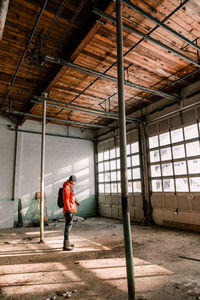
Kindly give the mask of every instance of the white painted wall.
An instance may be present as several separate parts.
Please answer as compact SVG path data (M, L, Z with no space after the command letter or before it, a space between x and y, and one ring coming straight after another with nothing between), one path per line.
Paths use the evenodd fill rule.
M8 125L11 125L12 123L6 119L0 117L0 200L7 200L12 198L12 191L13 173L14 151L14 147L15 133L10 131L8 131Z
M92 141L78 139L57 137L53 136L46 136L45 180L45 189L47 200L48 217L52 218L62 214L62 209L57 208L57 196L58 190L70 175L76 175L78 180L75 189L77 199L81 204L79 211L79 215L94 215L95 203L95 198L94 157L94 145ZM41 153L41 135L35 134L18 132L17 157L16 173L14 194L15 202L15 221L17 221L17 211L18 199L22 199L22 213L25 221L32 221L38 218L37 202L35 199L35 194L40 191L40 175ZM7 126L0 126L0 165L1 163L0 174L1 178L0 185L0 200L11 200L12 194L12 187L14 159L14 148L15 132L9 131ZM68 136L73 136L91 138L92 136L91 131L86 131L82 132L77 128L71 128L47 124L47 132L57 134ZM41 131L41 124L33 121L27 121L20 129L35 131ZM4 125L11 124L8 120L2 119L0 123Z

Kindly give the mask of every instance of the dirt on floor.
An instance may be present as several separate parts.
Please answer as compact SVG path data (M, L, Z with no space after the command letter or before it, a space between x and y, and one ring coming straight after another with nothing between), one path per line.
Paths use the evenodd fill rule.
M40 233L39 228L25 226L25 227L0 230L0 299L40 300L53 299L59 300L68 298L80 300L84 299L95 300L119 300L128 299L128 295L123 235L123 226L121 221L103 218L91 218L86 220L79 218L73 225L71 233L71 243L76 245L72 252L62 252L64 222L53 222L45 227L45 243L40 243ZM133 224L131 227L132 231L134 270L136 299L167 300L186 300L200 299L200 237L198 233L182 231L154 226L146 227Z

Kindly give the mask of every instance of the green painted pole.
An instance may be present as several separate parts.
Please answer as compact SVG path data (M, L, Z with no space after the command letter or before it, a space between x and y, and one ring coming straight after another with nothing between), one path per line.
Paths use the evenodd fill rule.
M132 242L130 220L130 215L128 207L128 190L127 167L126 142L126 119L125 112L124 89L124 74L123 51L123 44L122 21L122 15L121 0L116 0L116 15L117 21L116 25L117 29L117 56L118 86L118 100L119 110L120 144L120 153L121 175L121 193L122 215L123 221L124 241L125 245L126 267L127 274L128 292L128 299L131 300L135 299L134 269L133 264Z

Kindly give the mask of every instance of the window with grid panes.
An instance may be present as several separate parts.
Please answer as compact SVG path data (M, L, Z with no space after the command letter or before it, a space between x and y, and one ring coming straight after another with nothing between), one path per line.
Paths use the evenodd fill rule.
M200 123L196 123L194 124L159 134L155 136L149 137L149 154L150 164L151 180L152 192L200 192Z
M104 194L108 193L110 194L121 193L121 185L120 162L120 151L119 147L117 147L112 149L101 152L98 153L98 188L99 194ZM127 145L127 164L128 186L128 193L141 193L141 180L140 167L139 150L138 141Z

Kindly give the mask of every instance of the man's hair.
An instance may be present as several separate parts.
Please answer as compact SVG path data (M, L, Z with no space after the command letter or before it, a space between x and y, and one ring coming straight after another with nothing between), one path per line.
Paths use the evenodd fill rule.
M77 179L75 175L71 175L69 178L69 182L73 182L71 181L76 182L77 180Z

